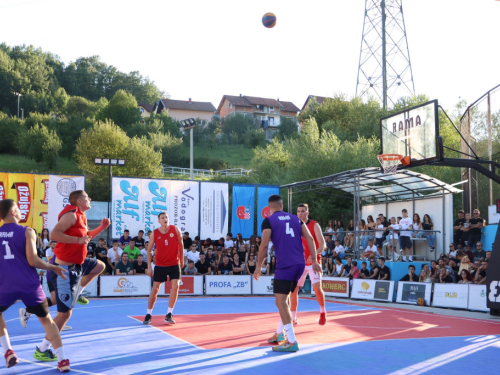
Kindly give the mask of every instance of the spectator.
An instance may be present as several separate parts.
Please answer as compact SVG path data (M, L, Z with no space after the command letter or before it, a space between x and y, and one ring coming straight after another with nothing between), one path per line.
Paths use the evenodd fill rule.
M459 209L458 214L458 219L455 220L453 230L454 228L454 245L463 244L462 237L463 232L461 230L465 221L464 216L464 211Z
M201 252L202 248L200 240L200 236L195 236L194 243L197 247L197 251L200 252Z
M275 251L274 246L271 246L269 249L268 253L268 257L266 257L270 260L267 262L271 263L270 262L271 257L274 256L275 256Z
M453 283L453 280L451 276L449 275L445 266L442 266L439 271L440 271L439 278L439 282L442 283Z
M128 246L131 239L130 235L130 231L127 229L125 229L123 234L120 238L119 240L120 248L124 249L127 245Z
M256 236L255 243L256 241L256 249L258 250L260 249L261 241L262 241L261 236Z
M381 219L381 222L384 227L388 227L390 224L386 217L382 213L377 216Z
M444 258L444 256L438 260L438 264L439 268L444 267L446 268L446 272L452 279L454 283L455 279L454 281L454 275L453 271L451 267L445 263Z
M420 281L418 276L417 276L415 272L416 270L414 265L412 264L411 263L408 267L409 272L399 280L401 281L414 282L418 282Z
M246 267L247 273L252 276L256 268L256 263L254 259L254 254L250 254L248 255L248 259L246 262Z
M121 256L121 261L117 262L115 269L116 275L133 275L134 269L133 264L128 260L129 256L129 254L124 251Z
M347 258L346 256L346 264L344 266L344 275L345 277L349 276L352 268L352 259L349 255Z
M471 265L472 265L470 260L466 254L461 251L457 251L457 262L461 263L460 264L459 271L460 274L461 270L465 269L470 271Z
M360 274L360 271L358 267L357 266L357 261L352 261L352 267L349 275L351 279L358 279Z
M471 223L470 224L471 217L470 213L466 212L465 217L462 228L461 227L462 237L462 241L464 246L467 246L468 244L469 239L469 235ZM471 261L473 259L472 257Z
M471 284L473 283L473 279L469 271L464 269L460 272L461 279L458 282L458 284Z
M354 232L353 234L354 228L354 223L352 219L351 219L347 228L347 233L344 238L344 243L346 248L349 249L353 247L354 245Z
M150 230L148 230L147 235L144 237L145 241L145 242L149 242L149 240L152 234L152 231Z
M208 263L209 263L213 270L216 260L216 255L211 247L207 251L206 258L205 258Z
M41 233L40 236L40 244L42 248L42 253L45 254L45 252L49 247L51 242L50 238L49 231L47 228L43 228Z
M381 221L380 217L376 219L375 232L375 242L379 253L382 252L384 239L383 241L384 233L384 227L381 222Z
M367 220L367 224L368 230L373 230L369 234L369 238L373 239L375 243L375 234L373 231L375 229L377 225L373 219L372 215L368 215Z
M370 266L369 279L378 279L379 277L379 271L378 266L375 259L370 259Z
M390 269L385 264L385 259L384 257L380 257L378 261L379 261L379 280L390 280ZM415 271L415 267L413 270Z
M47 259L48 260L46 261L50 263L55 253L54 254L54 249L57 243L56 241L51 241L45 252L45 255Z
M431 276L430 273L429 264L425 263L421 265L423 266L422 267L421 272L419 278L419 282L432 282Z
M257 246L255 245L251 245L251 244L249 245L245 245L245 249L249 250L250 253L252 253L256 254L258 251L259 250ZM269 257L268 262L270 259Z
M454 243L450 243L449 247L449 251L448 255L450 259L457 259L457 254L458 250L456 248Z
M426 238L431 252L435 251L435 233L429 232L421 232L419 237L424 237ZM430 231L433 230L433 223L429 215L425 213L424 218L424 220L422 224L422 229L426 231Z
M422 230L422 223L419 214L415 213L413 216L412 227L414 230L412 234L412 238L417 238L417 236L421 238L422 234L420 231Z
M397 251L397 244L399 241L399 233L398 229L400 229L400 225L396 223L396 218L392 216L391 220L391 224L386 228L390 229L390 230L386 238L388 238L388 244L387 246L389 251L393 253L393 259L394 261L398 261L399 257L399 255Z
M146 274L146 269L147 271L148 266L147 262L144 262L144 258L142 254L138 254L136 263L134 261L133 270L134 274Z
M190 259L194 263L198 262L199 260L200 253L197 252L197 248L195 244L192 243L190 246L189 251L186 256L186 257L189 262Z
M221 238L212 242L212 246L215 248L220 248L218 247L223 248L224 246L224 242L225 242L223 237L221 237Z
M249 240L247 244L248 245L251 247L253 245L255 249L257 247L256 238L256 236L255 235L251 235Z
M135 243L135 246L139 248L140 250L144 249L146 240L144 237L144 232L143 230L139 230L138 235L135 237L133 239Z
M131 262L135 262L139 254L141 254L141 252L139 248L135 247L135 241L132 239L129 240L129 244L123 251L124 253L128 253L129 255L129 259Z
M486 259L486 252L484 251L482 242L478 241L476 244L476 246L475 257L480 258Z
M470 260L473 261L475 258L475 256L473 252L472 251L472 244L468 243L467 247L466 245L466 249L465 253Z
M186 249L190 249L191 245L193 244L193 240L189 237L189 231L188 233L187 231L183 233L183 248Z
M245 241L243 241L242 234L240 233L239 232L236 236L236 240L234 242L234 246L235 246L239 249L243 243L244 245L245 243Z
M107 264L108 264L106 273L110 275L115 271L115 267L116 263L121 257L123 250L119 247L119 243L118 240L114 240L112 244L112 248L109 249L107 255Z
M474 209L473 212L473 218L470 219L469 242L469 246L475 247L477 243L481 241L481 232L482 228L484 225L484 219L480 218L480 213L479 209Z
M338 227L336 233L336 239L339 239L341 244L342 243L343 243L345 236L345 230L343 222L340 219L338 222Z
M206 256L202 252L199 256L199 258L198 262L196 262L195 266L197 270L197 274L200 275L210 275L212 271L212 269L210 263L206 261Z
M363 279L368 278L369 278L370 273L368 269L367 268L367 262L363 261L361 265L362 265L362 267L359 272L359 277Z
M489 263L491 256L491 251L486 251L485 261L486 259Z
M233 261L231 262L233 267L233 275L242 275L245 269L244 263L240 260L240 257L238 253L236 252L233 257Z
M97 247L95 243L91 242L90 241L87 245L87 258L94 258L96 257L95 252L96 247Z
M327 276L332 277L334 276L335 272L335 265L332 257L329 257L327 260L326 266Z
M475 262L471 264L470 268L469 272L470 270L471 275L473 278L474 279L478 270L481 266L481 261L477 259L474 261Z
M222 262L218 265L218 274L221 275L233 275L233 268L232 264L229 263L229 259L228 257L224 257Z
M337 257L341 257L339 258L344 259L345 255L345 251L344 247L340 244L340 240L338 238L335 242L335 247L333 251L332 256L336 258Z
M451 260L447 255L445 255L442 257L445 264L445 265L450 267L454 272L458 272L458 267L455 261Z
M248 259L246 244L241 244L237 250L238 256L239 254L239 258L242 262L246 262ZM255 253L255 247L254 249L254 255ZM235 248L234 248L235 250L237 249Z
M271 276L275 274L276 268L276 257L274 256L272 256L269 265L268 272L268 276Z
M188 260L188 264L187 265L184 269L184 275L195 275L199 272L198 271L194 264L195 264L193 260Z
M105 263L106 265L107 261L107 250L106 243L105 239L101 237L100 239L99 237L99 246L97 246L95 250L97 257L97 259Z
M261 266L261 274L263 275L267 275L268 267L269 266L267 260L267 258L264 258L264 260Z
M208 238L204 240L202 244L202 251L205 252L207 251L210 246L212 246L212 240L209 238Z
M488 263L489 262L485 260L481 262L481 266L478 268L474 278L474 284L486 284L486 278Z
M343 277L345 273L344 266L340 257L336 256L338 257L335 257L335 274L332 276L337 277Z
M372 258L375 258L380 256L379 251L378 253L377 247L373 244L373 240L370 239L368 242L368 245L365 250L360 256L360 259L365 260Z
M145 241L144 243L144 247L140 250L142 255L143 255L144 262L145 261L147 261L147 249L149 245L149 241Z
M365 249L368 244L368 241L370 237L370 233L372 232L368 232L368 228L369 229L365 221L364 219L360 220L359 230L361 231L359 235L360 237L360 249Z
M335 232L335 230L333 220L329 220L328 222L328 226L325 229L325 233L331 233Z
M402 218L399 223L400 227L404 230L400 232L400 241L401 249L403 256L403 261L407 261L407 254L409 262L413 262L412 255L412 242L411 240L412 232L406 229L412 229L412 220L408 217L408 213L407 209L402 209Z
M238 254L239 256L239 254L236 248L232 248L232 249L229 253L229 249L227 255L229 259L229 261L231 264L234 260L234 255Z
M431 261L431 265L430 274L432 282L435 283L439 282L439 270L438 263L435 261Z

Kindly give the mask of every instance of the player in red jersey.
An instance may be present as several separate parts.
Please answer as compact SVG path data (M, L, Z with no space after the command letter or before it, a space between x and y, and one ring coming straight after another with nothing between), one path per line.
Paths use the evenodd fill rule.
M297 285L301 287L304 285L306 277L308 273L316 295L317 300L320 306L320 315L319 324L322 325L326 324L326 318L325 297L321 283L321 274L314 271L312 267L312 262L309 248L306 242L303 240L304 251L306 260L306 266L303 274ZM321 266L321 254L326 247L325 241L322 232L321 228L318 222L309 219L309 210L307 204L299 204L297 210L297 215L307 226L314 240L317 250L317 261ZM296 288L294 292L290 296L290 307L294 325L298 324L297 318L298 296L299 288Z
M85 212L91 208L91 200L84 190L72 191L69 197L69 205L65 206L58 217L58 222L51 233L51 240L58 241L54 251L56 258L55 265L59 265L68 272L66 280L54 272L49 273L56 294L57 314L54 320L61 332L71 316L73 308L79 296L87 285L105 269L104 263L96 259L86 258L87 252L87 244L109 226L110 222L109 218L103 219L100 226L89 232ZM33 355L35 359L43 361L55 361L58 359L50 349L50 342L46 337Z
M151 316L161 284L165 282L170 278L172 288L170 294L168 311L165 318L165 323L170 324L175 324L172 313L177 299L178 294L179 282L184 260L183 244L181 231L176 227L169 224L169 217L165 212L161 212L158 216L158 221L162 227L154 230L153 235L150 237L147 252L148 267L147 272L149 276L153 278L154 283L149 297L147 313L145 318L142 324L151 325ZM152 249L156 245L156 260L153 277L152 264Z

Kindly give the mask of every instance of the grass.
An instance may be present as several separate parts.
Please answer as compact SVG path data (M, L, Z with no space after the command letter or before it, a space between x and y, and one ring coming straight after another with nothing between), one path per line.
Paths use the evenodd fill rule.
M83 175L83 172L79 169L74 161L66 158L59 158L55 170L50 170L42 163L38 163L34 161L18 155L0 154L0 171L7 172L41 173L52 174L60 174Z
M253 150L242 145L211 145L199 144L194 146L194 157L204 156L207 157L218 158L226 161L231 168L238 168L242 167L247 169L250 168L251 161L253 157ZM185 148L187 155L189 155L189 148L187 145Z

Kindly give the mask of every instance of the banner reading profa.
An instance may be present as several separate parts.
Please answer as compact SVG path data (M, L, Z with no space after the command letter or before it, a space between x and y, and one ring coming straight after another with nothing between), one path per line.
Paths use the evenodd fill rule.
M258 185L258 201L257 206L258 204L257 213L257 232L260 237L262 234L262 230L261 226L264 219L270 216L270 211L268 207L268 200L270 196L275 194L279 196L279 186L262 185Z
M139 230L152 231L159 227L158 216L159 212L167 212L171 224L180 228L181 232L188 231L191 236L198 234L199 206L199 182L188 181L124 178L114 177L112 183L112 238L119 238L125 229L129 230L134 237Z
M208 238L217 239L225 237L228 232L228 211L229 206L228 197L228 183L222 183L202 182L200 188L201 192L200 203L200 237L204 239Z
M51 231L57 223L59 214L65 206L69 204L69 197L72 192L78 190L85 190L85 177L81 176L64 176L50 175L47 188L48 190L48 216L47 223L49 231Z
M255 185L237 184L233 184L232 205L232 210L231 231L234 238L237 233L241 233L243 238L248 238L254 234L254 221L255 199Z

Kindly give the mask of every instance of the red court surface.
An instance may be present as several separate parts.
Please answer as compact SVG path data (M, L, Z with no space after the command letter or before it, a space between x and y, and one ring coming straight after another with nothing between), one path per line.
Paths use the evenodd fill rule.
M394 309L368 310L336 311L329 313L327 324L323 326L318 325L319 312L298 312L299 325L295 327L295 333L298 341L303 345L330 344L340 342L357 342L379 340L392 340L489 335L500 335L500 323ZM180 315L175 316L177 324L169 326L164 323L164 316L153 316L152 325L170 335L204 349L216 349L250 347L268 346L267 340L275 330L279 321L277 313L232 313L228 314ZM143 316L133 316L142 322Z

